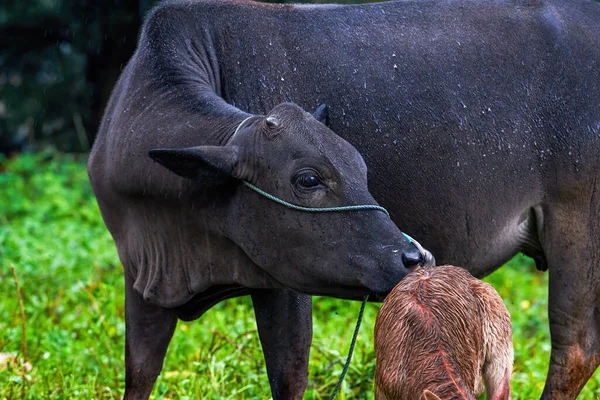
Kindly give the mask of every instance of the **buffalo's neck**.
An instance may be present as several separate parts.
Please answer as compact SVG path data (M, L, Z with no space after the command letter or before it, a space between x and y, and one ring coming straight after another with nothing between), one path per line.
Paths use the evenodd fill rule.
M130 198L126 201L121 200L122 204L128 211L111 231L118 246L119 253L127 273L134 278L134 287L148 300L165 307L177 307L183 305L197 295L201 296L213 287L273 288L282 286L252 262L238 246L223 235L222 224L224 219L221 209L217 206L197 208L176 201L165 199Z

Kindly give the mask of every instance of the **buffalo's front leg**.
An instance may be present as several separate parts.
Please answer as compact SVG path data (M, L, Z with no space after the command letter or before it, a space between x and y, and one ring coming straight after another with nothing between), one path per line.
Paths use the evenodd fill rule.
M126 321L126 350L125 354L126 372L125 392L124 399L130 400L137 399L148 399L152 390L155 381L161 371L166 351L176 326L177 320L176 316L169 310L149 304L143 298L132 286L133 280L126 275L125 281L126 291L125 307Z
M258 290L251 293L257 322L258 331L264 354L273 400L288 399L302 399L308 380L308 364L309 354L312 337L312 301L310 296L304 295L288 290Z
M597 204L582 205L558 208L547 215L544 230L545 244L549 265L549 317L552 345L549 372L541 399L576 399L582 388L600 363L600 313L599 306L600 284L600 221L596 212L591 215L580 216L581 210L600 211ZM590 199L582 195L577 199Z

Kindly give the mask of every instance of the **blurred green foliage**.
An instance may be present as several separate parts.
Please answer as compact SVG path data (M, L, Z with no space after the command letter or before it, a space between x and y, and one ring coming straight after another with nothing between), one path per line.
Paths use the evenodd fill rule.
M0 161L0 300L0 353L11 353L19 357L22 341L20 312L9 264L14 263L23 292L27 329L28 360L33 368L25 374L27 399L110 399L122 396L124 377L124 306L122 270L112 240L102 221L86 174L85 159L78 157L41 153ZM267 376L257 335L251 303L248 298L237 298L218 304L197 321L179 324L168 352L164 368L154 390L155 398L249 399L270 398ZM529 258L519 256L486 279L494 285L504 300L512 316L516 357L512 385L515 400L538 398L543 388L549 357L550 344L547 320L547 274L538 272ZM323 399L331 393L341 372L360 304L317 296L313 302L315 324L307 399ZM369 399L373 397L372 379L374 371L373 330L378 304L368 304L354 357L339 399ZM0 367L0 399L19 398L23 379L20 375L19 363L4 368ZM591 399L600 395L600 375L596 375L586 386L580 398Z

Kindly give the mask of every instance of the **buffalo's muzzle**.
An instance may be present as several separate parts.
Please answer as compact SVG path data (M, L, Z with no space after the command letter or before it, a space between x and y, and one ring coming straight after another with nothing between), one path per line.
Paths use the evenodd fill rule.
M410 249L402 253L402 261L405 268L410 269L419 266L423 265L424 261L424 254L415 246L411 246Z

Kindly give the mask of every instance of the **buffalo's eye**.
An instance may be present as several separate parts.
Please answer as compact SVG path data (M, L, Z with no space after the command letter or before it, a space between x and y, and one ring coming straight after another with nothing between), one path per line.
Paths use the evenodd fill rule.
M302 188L309 189L315 188L321 185L322 183L319 177L315 172L307 171L308 172L303 172L295 176L294 183Z

